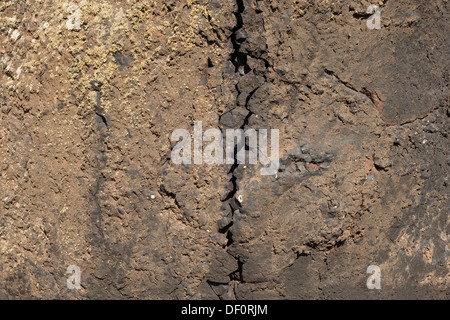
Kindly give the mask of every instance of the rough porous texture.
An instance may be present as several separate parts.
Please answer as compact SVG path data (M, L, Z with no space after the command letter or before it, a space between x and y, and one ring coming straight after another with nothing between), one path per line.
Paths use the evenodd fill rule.
M450 113L449 104L450 16L448 0L387 0L378 2L363 0L232 0L162 0L74 1L15 0L0 3L0 299L332 299L449 298L449 231ZM259 165L242 164L214 165L175 165L171 159L172 131L179 129L193 130L193 121L202 121L203 129L279 129L280 167L276 175L261 175ZM81 268L81 290L68 290L66 269L72 264ZM381 8L381 29L369 29L367 8L374 3ZM381 269L381 289L369 290L366 284L370 264Z

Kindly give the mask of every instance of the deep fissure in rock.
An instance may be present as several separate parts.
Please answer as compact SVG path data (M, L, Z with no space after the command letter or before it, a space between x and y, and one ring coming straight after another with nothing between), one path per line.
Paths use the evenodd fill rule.
M236 0L237 9L234 13L236 17L236 25L233 29L231 39L234 50L229 59L233 64L235 68L235 72L240 75L240 79L235 87L237 93L236 104L234 108L228 112L238 108L244 108L246 113L245 117L239 127L239 129L245 130L249 123L250 118L255 114L249 108L249 103L252 97L263 84L267 82L266 72L269 66L268 62L264 59L246 50L242 50L242 44L249 40L246 38L237 38L238 32L246 28L243 14L247 12L243 0ZM230 222L225 226L220 228L219 232L226 233L227 243L226 247L229 248L234 242L232 230L234 214L241 206L239 202L236 198L238 187L237 179L235 172L240 165L237 158L238 148L236 144L234 147L234 162L227 173L232 175L228 183L231 185L231 189L222 202L228 206L230 211L224 217L230 216ZM263 61L264 69L262 73L263 83L249 92L241 92L239 85L243 76L253 71L248 62L249 58ZM243 268L244 262L238 257L233 257L237 260L238 268L230 274L230 281L244 282L243 273ZM247 138L242 147L248 152L249 149ZM245 93L245 101L244 105L239 105L239 101ZM219 117L219 125L223 118ZM257 9L253 14L258 14Z

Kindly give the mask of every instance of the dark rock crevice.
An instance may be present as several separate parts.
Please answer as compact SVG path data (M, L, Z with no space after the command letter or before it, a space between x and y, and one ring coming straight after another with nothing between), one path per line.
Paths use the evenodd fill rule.
M249 124L251 117L255 115L249 106L250 101L254 95L267 81L266 73L268 72L269 64L266 59L262 58L260 53L253 52L247 47L251 47L251 43L255 39L250 39L247 35L255 28L260 29L263 24L257 22L262 19L260 11L251 9L250 6L246 6L243 0L237 0L237 11L234 12L236 19L236 24L230 37L234 50L229 59L232 63L239 78L238 82L235 86L236 94L236 103L234 107L223 115L219 117L219 125L224 132L227 129L241 129L245 131ZM228 240L226 248L230 248L235 242L232 231L234 214L239 210L241 206L240 202L236 198L238 190L238 178L236 170L243 164L239 164L237 157L238 148L235 144L234 151L234 162L229 168L228 172L231 176L227 186L229 188L227 194L222 201L225 207L229 209L218 223L219 227L219 232L225 233ZM234 281L244 283L243 271L244 263L239 257L232 256L237 260L238 266L237 270L230 274L230 284ZM242 147L249 151L249 146L246 140ZM225 114L230 118L231 116L232 121L226 121ZM252 69L250 60L253 60ZM237 119L236 114L241 116ZM260 63L255 63L255 61L260 61ZM254 18L258 15L258 19Z
M255 93L267 80L266 75L268 64L266 60L262 58L257 58L255 54L248 50L243 48L243 44L249 40L244 36L246 33L246 28L250 28L244 22L243 14L258 14L257 10L250 12L246 7L243 0L237 0L237 10L235 13L237 23L230 38L232 42L234 50L229 60L235 65L235 72L239 74L240 78L235 87L237 94L236 105L230 112L238 108L242 109L242 114L246 114L236 128L230 129L240 129L245 130L249 123L249 119L255 114L249 109L249 101ZM229 230L232 225L232 217L236 207L240 207L239 201L236 201L235 197L238 190L237 179L235 172L239 165L237 159L237 146L234 147L234 162L227 173L231 175L228 185L231 187L226 197L222 201L230 206L231 212L231 222L225 227L220 228L221 232L226 233L229 240L229 244L233 243L232 234ZM255 88L251 89L249 93L239 88L244 85L243 78L252 71L256 71L262 75L263 82ZM264 70L253 70L248 63L249 56L252 59L259 59L263 62ZM219 119L219 126L225 129L227 125L224 120L223 115ZM249 145L245 142L243 147L249 151ZM242 106L240 101L245 101Z

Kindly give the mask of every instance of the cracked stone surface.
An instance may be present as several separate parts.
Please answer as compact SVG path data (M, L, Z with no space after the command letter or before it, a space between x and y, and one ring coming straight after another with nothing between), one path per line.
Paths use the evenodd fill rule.
M227 1L207 0L159 1L118 0L48 1L27 0L0 2L0 299L449 299L449 138L450 130L449 87L450 17L448 0L412 1L380 1L381 30L367 28L369 1L243 0ZM280 166L276 175L260 175L261 164L210 164L175 165L171 159L171 133L179 128L193 132L194 121L201 121L205 129L279 129ZM381 269L381 290L368 290L366 268L376 264ZM71 265L79 266L81 273L80 290L68 290L66 269Z

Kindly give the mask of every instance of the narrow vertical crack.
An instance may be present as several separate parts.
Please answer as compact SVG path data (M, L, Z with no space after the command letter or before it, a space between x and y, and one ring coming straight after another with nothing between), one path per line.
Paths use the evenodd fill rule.
M236 20L236 24L232 31L231 40L234 49L229 59L234 66L236 73L241 77L235 87L237 94L235 107L230 112L241 107L241 112L244 116L242 122L238 124L239 128L232 128L245 130L248 126L251 118L254 114L250 109L249 104L251 99L254 95L267 81L266 73L268 72L269 64L261 55L250 51L246 45L249 39L243 36L247 27L245 24L247 20L244 15L248 15L252 14L257 15L260 11L248 8L244 5L244 0L236 0L237 9L234 13ZM232 231L234 215L236 211L241 207L240 202L235 198L238 191L238 184L236 172L240 165L237 158L238 150L235 144L234 151L234 162L227 173L232 175L228 182L229 192L222 201L227 206L230 208L230 221L226 226L218 230L226 235L227 240L227 248L233 245L234 241ZM241 92L240 87L243 83L243 77L254 71L256 76L261 77L262 81L256 88L252 88L250 92ZM238 268L230 274L230 283L244 282L243 272L244 262L238 257L233 257L237 260ZM253 71L249 64L249 60L260 61L260 68L256 67ZM248 141L245 141L242 147L249 151ZM219 124L222 124L222 115L219 118ZM255 21L260 21L256 18Z
M235 108L241 108L245 109L246 114L242 122L239 127L239 129L245 130L249 123L250 118L255 114L249 109L249 102L253 96L263 84L267 82L266 73L269 65L266 60L246 50L242 50L242 44L249 40L245 38L237 38L237 34L243 29L245 29L243 14L247 11L243 0L236 0L237 10L233 13L236 17L236 24L231 35L231 39L234 50L229 59L233 64L236 72L240 75L241 79L252 70L248 63L248 58L250 58L263 61L264 70L259 70L263 78L263 83L248 93L242 92L239 89L239 85L241 80L236 84L235 89L237 93L236 104ZM233 187L231 189L223 201L224 203L228 203L231 209L231 222L219 231L227 234L228 243L227 246L230 246L233 242L232 234L230 229L233 224L233 218L235 210L231 204L233 200L239 208L239 202L235 199L238 188L237 179L235 173L236 170L240 165L237 158L238 150L235 144L234 151L234 162L227 173L232 175L228 183ZM239 102L242 94L246 94L244 106L239 106ZM249 146L246 140L243 147L247 150L249 150ZM219 123L221 123L222 117L219 117ZM254 15L259 13L255 10Z

